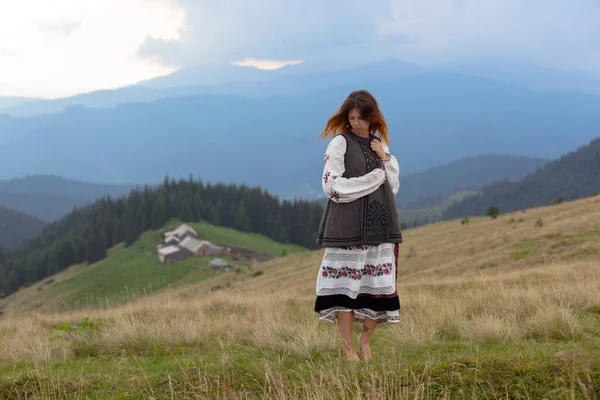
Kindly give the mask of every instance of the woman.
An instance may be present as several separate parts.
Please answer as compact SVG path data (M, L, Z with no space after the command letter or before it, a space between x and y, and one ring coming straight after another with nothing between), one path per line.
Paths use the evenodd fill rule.
M337 320L344 346L344 355L352 361L371 359L369 343L377 323L399 322L400 303L396 289L398 245L403 240L393 197L399 190L399 167L396 158L389 154L387 125L374 97L365 90L351 92L339 109L328 121L321 137L333 137L326 150L322 186L329 199L320 224L317 240L325 249L317 280L317 293L315 308L321 319L333 322ZM359 353L354 347L352 337L353 322L363 323L363 329L358 339Z

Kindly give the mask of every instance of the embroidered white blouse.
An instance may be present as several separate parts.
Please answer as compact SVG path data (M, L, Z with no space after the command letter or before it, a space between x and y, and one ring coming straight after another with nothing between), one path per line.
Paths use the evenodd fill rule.
M387 179L395 196L399 189L399 165L397 160L394 156L390 155L388 160L383 160L384 169L377 168L361 177L345 178L342 176L345 172L344 159L347 144L343 136L337 135L330 142L327 148L324 160L324 168L322 182L322 187L324 192L327 197L338 203L346 203L354 201L375 191ZM384 143L384 151L389 155L389 147Z

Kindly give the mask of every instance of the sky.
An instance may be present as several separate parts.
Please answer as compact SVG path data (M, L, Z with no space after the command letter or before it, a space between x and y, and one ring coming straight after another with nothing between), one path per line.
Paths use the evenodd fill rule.
M0 0L0 96L15 96L55 98L102 89L121 87L190 66L225 63L271 70L301 63L318 63L335 66L395 58L423 65L478 62L485 59L534 64L547 67L584 70L600 74L600 0L392 0L252 0Z

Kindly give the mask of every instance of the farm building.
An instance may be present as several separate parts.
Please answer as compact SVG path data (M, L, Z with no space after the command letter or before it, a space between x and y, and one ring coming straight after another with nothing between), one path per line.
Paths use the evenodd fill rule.
M158 249L158 257L161 262L168 264L173 263L180 260L183 260L184 256L184 252L181 248L174 246L166 246Z
M234 265L230 262L223 260L219 258L216 258L210 262L210 266L213 271L217 271L228 270L233 269Z
M179 244L181 240L175 235L165 235L164 244L169 245L177 245Z
M165 232L164 236L166 241L167 238L174 237L178 238L180 241L188 237L198 238L198 233L190 226L186 224L182 224L177 228L173 230Z
M208 241L203 240L199 240L195 238L191 237L187 237L179 242L179 247L184 249L196 256L200 256L215 255L223 254L224 250L223 247L214 244Z

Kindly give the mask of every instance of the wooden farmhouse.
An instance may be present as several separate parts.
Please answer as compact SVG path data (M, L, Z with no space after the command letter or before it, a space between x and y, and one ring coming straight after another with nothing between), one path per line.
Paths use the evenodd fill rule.
M208 241L203 240L199 240L195 238L191 237L187 237L179 243L179 247L187 251L196 256L218 255L224 253L224 248L220 246L214 244Z
M198 233L190 226L186 224L182 224L177 228L171 231L167 231L164 235L165 239L175 237L180 241L188 237L198 238Z
M184 259L184 251L180 248L176 246L166 246L158 249L158 257L160 261L166 264L170 264Z

